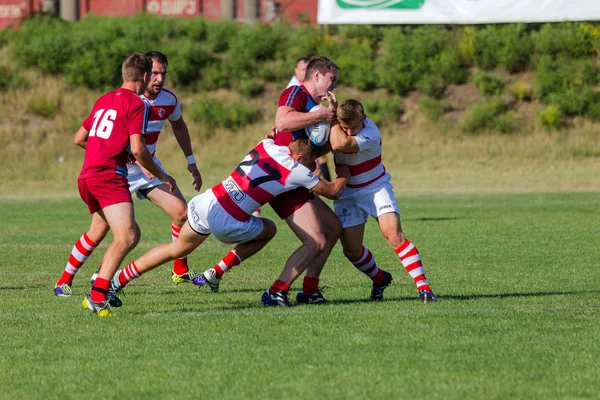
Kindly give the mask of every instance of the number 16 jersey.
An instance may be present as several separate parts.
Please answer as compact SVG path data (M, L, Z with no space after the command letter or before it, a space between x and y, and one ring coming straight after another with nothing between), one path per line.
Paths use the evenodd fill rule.
M277 146L272 139L265 139L252 149L228 178L212 188L214 194L221 207L234 218L239 221L247 221L255 210L268 202L280 193L299 187L311 189L319 183L319 177L315 176L309 169L298 163L292 158L290 149L286 146Z
M130 136L137 134L146 134L149 108L145 102L129 89L121 88L104 95L97 100L90 114L82 123L82 127L89 132L87 141L84 161L79 178L115 173L127 177L127 163L129 152Z

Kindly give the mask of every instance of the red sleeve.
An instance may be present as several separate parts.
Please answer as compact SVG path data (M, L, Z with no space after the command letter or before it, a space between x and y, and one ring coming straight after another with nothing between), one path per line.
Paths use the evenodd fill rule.
M306 101L306 96L301 86L292 86L284 90L279 99L278 107L284 106L288 106L293 108L298 111L303 112L305 111Z
M149 114L149 108L145 102L138 98L134 98L132 102L129 114L127 120L128 121L127 130L129 136L136 134L141 134L146 135L148 118Z

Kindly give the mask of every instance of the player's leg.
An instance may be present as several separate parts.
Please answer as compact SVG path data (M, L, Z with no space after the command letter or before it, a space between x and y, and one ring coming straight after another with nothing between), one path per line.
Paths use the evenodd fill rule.
M244 241L239 243L224 257L214 266L203 273L204 282L199 279L194 279L194 284L201 284L199 285L209 284L212 293L219 291L219 285L223 274L239 264L243 261L257 253L264 248L276 234L277 230L276 226L271 220L264 218L258 218L248 223L250 224L261 223L261 229L257 235L249 239L244 238Z
M381 232L390 246L398 256L405 269L413 279L417 287L420 299L425 303L429 301L435 301L436 299L428 283L422 263L420 255L416 247L407 239L402 231L400 217L398 213L394 212L383 214L377 218Z
M310 201L314 206L318 216L319 228L325 235L325 248L320 252L315 260L310 264L306 270L306 274L303 280L302 288L297 295L296 299L299 304L324 304L326 301L319 289L320 274L331 252L342 232L342 227L339 219L329 206L323 202L320 198L317 197Z
M82 235L74 245L72 249L63 273L57 282L55 286L54 292L56 296L71 296L72 293L71 288L74 276L79 270L92 253L104 238L109 231L109 227L105 220L98 215L97 212L92 215L92 222L88 231Z
M172 241L177 240L184 225L187 219L187 203L178 187L171 194L168 190L168 188L164 183L147 191L146 196L152 203L156 205L169 215L172 221L171 230ZM197 274L189 269L187 256L178 258L173 261L172 281L176 284L191 282Z
M365 223L350 227L344 229L341 238L341 242L344 254L349 261L361 272L369 277L372 281L372 288L370 300L379 301L383 300L383 292L391 282L393 278L390 273L379 268L374 256L370 250L363 245L365 225Z
M210 234L201 234L195 231L186 223L182 228L178 240L155 247L136 260L130 263L123 269L119 270L113 281L116 287L120 289L127 285L129 282L147 272L174 259L186 256L203 243Z
M138 243L140 236L140 230L134 218L133 203L117 203L103 208L98 214L105 219L113 233L113 240L108 247L104 256L100 270L96 279L93 284L91 295L93 301L98 302L106 301L106 297L110 286L110 281L124 258Z
M326 235L321 224L314 204L308 201L284 220L301 242L301 246L289 257L280 276L267 291L263 294L262 301L265 305L276 305L289 306L289 302L287 297L291 285L309 265L315 262L321 252L325 252L328 246Z

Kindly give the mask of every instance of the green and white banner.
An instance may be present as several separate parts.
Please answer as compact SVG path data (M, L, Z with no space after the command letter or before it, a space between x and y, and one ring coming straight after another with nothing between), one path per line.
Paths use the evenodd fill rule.
M438 24L452 23L457 24L497 23L514 22L542 22L580 20L600 20L600 0L319 0L318 7L318 23L323 24L421 24L425 23Z

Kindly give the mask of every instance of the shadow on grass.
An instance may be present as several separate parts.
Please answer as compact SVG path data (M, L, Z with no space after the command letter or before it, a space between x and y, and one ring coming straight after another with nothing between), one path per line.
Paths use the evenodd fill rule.
M600 290L586 291L555 291L539 292L517 293L500 293L453 295L438 295L437 297L438 301L449 300L457 300L461 301L482 299L489 298L507 298L530 297L556 296L563 295L576 295L588 293L600 293ZM372 303L371 299L365 298L367 299L346 299L329 301L334 304ZM401 297L386 297L384 302L405 301L418 301L418 296L403 296Z
M445 221L456 220L467 219L464 217L424 217L422 218L407 219L402 221L416 221L420 222L441 221Z

